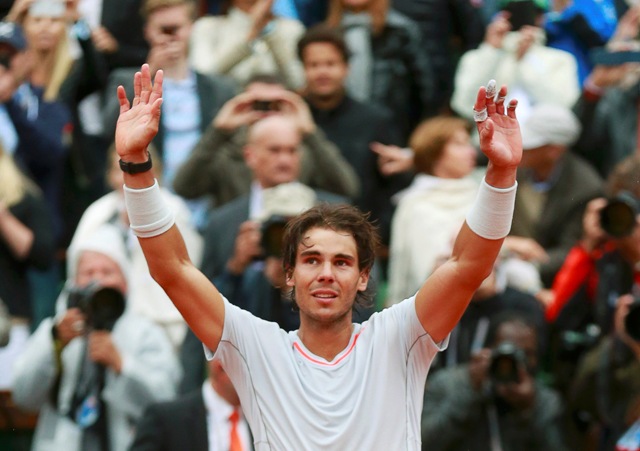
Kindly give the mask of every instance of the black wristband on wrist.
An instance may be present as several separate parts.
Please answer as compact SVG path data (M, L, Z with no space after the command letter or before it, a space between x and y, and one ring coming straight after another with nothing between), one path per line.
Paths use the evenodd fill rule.
M125 162L120 159L119 164L121 170L129 174L136 174L148 171L152 168L152 161L150 153L147 150L147 155L148 159L146 162L140 163Z

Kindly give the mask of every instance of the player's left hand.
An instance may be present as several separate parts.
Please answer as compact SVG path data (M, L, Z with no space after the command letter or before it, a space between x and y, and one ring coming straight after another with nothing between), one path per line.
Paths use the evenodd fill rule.
M505 109L505 102L507 94L507 86L503 85L497 94L495 81L491 80L486 87L483 86L479 88L474 108L474 116L480 139L480 148L494 167L503 168L514 168L518 166L522 157L522 141L519 124L516 115L517 99L510 100Z

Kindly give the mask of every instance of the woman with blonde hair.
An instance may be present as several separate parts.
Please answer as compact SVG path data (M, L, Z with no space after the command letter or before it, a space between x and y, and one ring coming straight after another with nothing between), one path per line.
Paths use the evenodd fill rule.
M24 32L27 48L13 57L10 70L16 82L15 89L5 100L5 106L20 139L15 154L16 162L40 188L52 213L54 222L53 228L57 240L62 237L64 226L60 203L63 170L71 129L71 114L67 106L58 99L61 86L69 73L73 62L68 50L66 19L66 3L61 0L18 0L8 17L16 20Z
M0 146L0 298L6 304L12 323L10 343L5 347L0 348L0 383L0 389L7 387L10 381L11 365L29 334L29 324L32 318L32 310L30 286L27 280L27 272L30 267L45 269L52 263L54 252L54 241L52 233L51 218L37 186L20 171L9 154Z

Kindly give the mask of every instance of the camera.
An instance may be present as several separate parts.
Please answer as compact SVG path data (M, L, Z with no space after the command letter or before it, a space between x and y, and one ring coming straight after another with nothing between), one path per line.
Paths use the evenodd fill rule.
M257 111L262 111L266 112L271 111L279 111L279 105L278 101L274 100L255 100L252 105L252 108Z
M519 370L520 366L526 366L526 358L523 350L510 342L503 342L492 350L491 359L489 369L489 374L491 379L495 384L516 383L520 381Z
M609 235L615 238L621 238L630 235L633 231L637 223L636 219L639 213L638 201L630 192L622 192L607 201L607 205L600 211L600 224L603 230Z
M263 257L275 257L279 258L282 257L283 238L287 222L289 218L283 216L275 215L272 216L262 223L261 230L261 246L263 250Z
M173 36L177 33L179 26L175 25L164 25L166 26L161 26L160 29L161 33L169 36Z
M625 318L624 323L624 327L627 334L634 340L640 342L640 298L635 298L633 302L630 306L629 311Z
M78 308L85 315L86 323L92 330L104 330L111 331L118 318L123 314L125 307L124 295L118 290L113 288L100 286L98 283L92 283L87 286L80 288L74 288L69 292L67 304L67 308Z
M524 26L535 26L536 18L539 13L535 4L532 0L520 0L518 1L511 1L504 6L501 10L509 13L508 19L514 31L520 30Z

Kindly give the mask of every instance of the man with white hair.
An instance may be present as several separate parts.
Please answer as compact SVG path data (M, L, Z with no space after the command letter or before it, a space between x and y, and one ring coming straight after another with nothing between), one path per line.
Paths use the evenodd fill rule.
M543 284L548 287L571 247L581 238L582 216L588 201L602 194L603 181L591 165L569 150L576 141L581 131L580 123L570 109L555 104L539 104L532 109L528 118L522 125L523 155L518 176L519 186L510 236L505 241L505 248L526 260L538 264Z
M64 449L70 451L104 450L125 450L132 439L132 425L151 402L173 398L180 375L180 369L171 345L163 331L148 320L126 311L124 299L127 292L129 260L120 234L113 226L105 225L70 247L68 257L68 283L58 302L56 317L43 320L28 342L23 354L16 363L13 376L13 399L21 409L40 412L32 449Z

